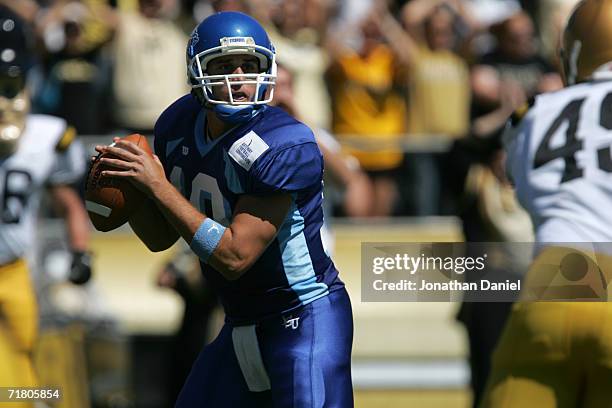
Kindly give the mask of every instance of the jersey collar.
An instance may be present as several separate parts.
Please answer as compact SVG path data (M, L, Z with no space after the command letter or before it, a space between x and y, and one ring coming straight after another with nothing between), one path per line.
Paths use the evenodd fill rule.
M201 109L196 119L196 123L194 129L194 138L196 146L201 157L205 156L208 153L227 135L236 129L237 125L231 128L220 136L210 142L206 136L206 109Z
M208 141L206 134L206 109L201 109L197 116L194 131L194 138L197 150L202 158L207 154L223 139L238 128L244 126L248 126L249 123L252 123L253 119L266 109L258 109L253 116L248 122L237 124L212 141Z

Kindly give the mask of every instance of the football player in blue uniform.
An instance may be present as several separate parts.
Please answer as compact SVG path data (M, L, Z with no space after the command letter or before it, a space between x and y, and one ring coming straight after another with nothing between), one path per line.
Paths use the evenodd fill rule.
M153 251L165 250L181 236L200 258L205 276L218 292L226 314L226 323L217 339L201 352L176 403L176 407L353 407L350 365L353 329L350 300L333 263L325 252L321 241L323 160L311 130L280 109L266 105L272 100L276 66L274 49L265 31L257 21L242 13L222 12L208 17L194 29L187 47L188 73L193 92L176 101L162 113L155 127L155 157L151 157L135 145L120 141L114 146L98 146L97 151L111 153L118 157L101 159L115 169L104 171L103 176L128 179L148 195L147 203L130 218L130 224L142 241Z

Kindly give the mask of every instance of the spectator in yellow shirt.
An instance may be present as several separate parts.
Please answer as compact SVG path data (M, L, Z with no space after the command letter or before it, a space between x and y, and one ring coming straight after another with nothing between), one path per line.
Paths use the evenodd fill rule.
M374 188L374 203L372 215L379 216L387 216L392 214L397 200L397 175L403 160L403 154L398 144L401 135L406 132L406 107L404 95L399 90L403 68L395 49L385 42L380 26L381 21L376 13L371 13L361 22L361 45L358 50L349 49L334 42L331 48L333 61L329 71L328 80L332 101L332 129L344 146L350 146L347 151L356 157L373 182Z

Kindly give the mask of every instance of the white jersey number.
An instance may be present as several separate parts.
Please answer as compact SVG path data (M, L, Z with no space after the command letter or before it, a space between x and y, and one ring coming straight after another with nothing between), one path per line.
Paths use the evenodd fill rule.
M583 176L583 169L578 167L575 154L583 148L583 141L575 136L579 127L580 117L580 111L586 99L587 98L579 98L571 101L565 106L546 132L535 154L533 168L536 169L557 158L563 158L565 162L565 166L560 183L566 182ZM612 92L604 96L600 109L600 116L599 125L606 130L612 130ZM597 153L598 163L598 167L602 170L608 172L612 172L612 159L610 155L610 146L598 149ZM567 121L568 125L565 134L565 145L554 148L550 147L551 140L558 130Z
M32 182L32 177L28 172L21 170L7 170L4 176L1 200L2 205L1 209L1 216L3 224L11 224L18 223L26 209L28 198L30 194Z
M225 226L229 225L229 220L231 216L229 208L221 192L216 179L207 174L199 173L192 181L192 185L190 199L192 205L206 215ZM184 175L183 170L179 167L174 167L170 176L171 181L181 192L185 193L184 184Z

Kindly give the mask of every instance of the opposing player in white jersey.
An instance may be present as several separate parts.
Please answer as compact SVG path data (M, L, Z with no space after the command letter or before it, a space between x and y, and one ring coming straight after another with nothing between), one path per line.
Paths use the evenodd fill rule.
M580 407L585 408L612 407L612 305L609 301L608 291L612 267L612 0L587 0L578 4L572 13L564 32L562 55L566 89L536 97L528 111L516 115L504 135L507 152L507 165L520 201L532 216L536 239L536 256L526 276L527 289L538 289L539 297L549 301L516 303L494 355L492 372L483 401L482 407ZM580 300L572 302L557 302L549 300Z
M85 283L91 274L87 252L88 236L88 218L78 195L68 184L79 180L85 168L85 161L82 149L74 140L75 132L61 119L49 116L29 114L29 102L25 76L30 63L26 28L19 18L4 6L0 6L0 365L0 387L35 386L35 376L32 368L31 357L37 330L37 313L36 302L28 271L27 261L31 257L36 237L36 221L42 194L48 186L54 201L62 211L66 219L69 238L73 253L73 259L70 278L74 283ZM30 406L25 404L12 406Z

